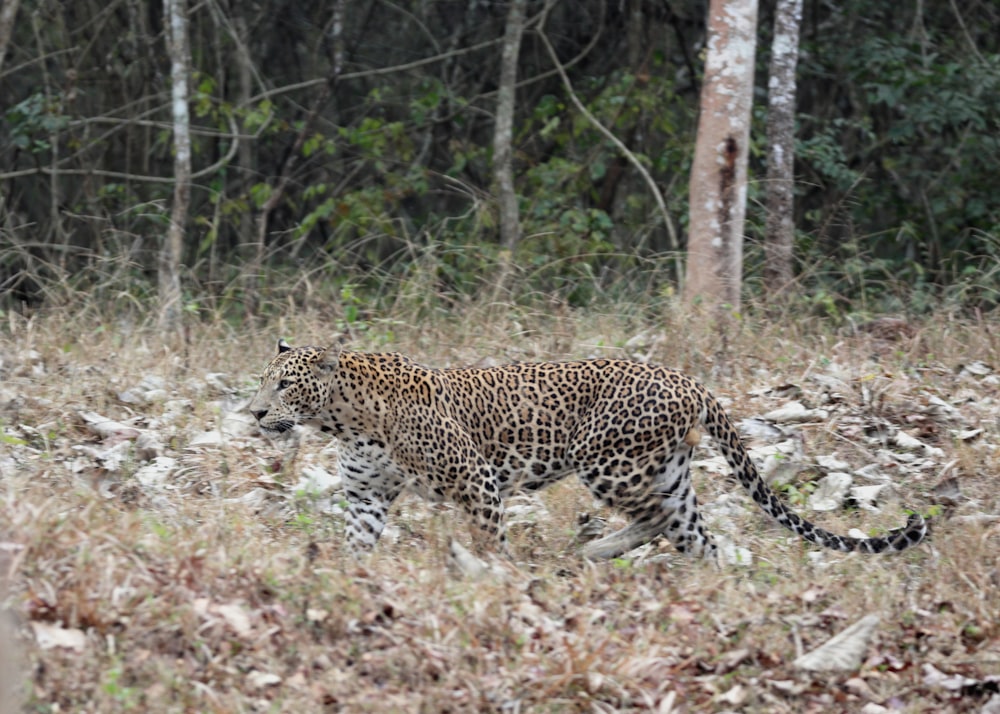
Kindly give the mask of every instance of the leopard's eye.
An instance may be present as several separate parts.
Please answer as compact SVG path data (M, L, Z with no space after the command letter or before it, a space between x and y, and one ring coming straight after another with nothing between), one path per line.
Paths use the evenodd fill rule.
M287 379L281 379L278 383L278 390L282 390L286 389L291 386L292 382Z

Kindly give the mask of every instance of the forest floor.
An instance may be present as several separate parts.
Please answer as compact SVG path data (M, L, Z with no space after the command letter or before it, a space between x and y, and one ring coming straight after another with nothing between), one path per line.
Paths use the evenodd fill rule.
M722 356L715 336L698 337L693 323L673 316L658 324L617 314L467 310L447 318L371 322L354 335L353 349L401 351L432 367L610 355L652 360L690 372L722 399L770 475L788 481L781 491L796 510L831 531L877 533L905 523L907 507L933 517L930 540L899 555L840 554L806 545L762 514L720 466L710 437L696 450L695 487L713 532L735 545L738 563L717 566L685 558L660 541L611 562L591 563L579 557L577 538L587 520L618 525L573 479L510 504L513 561L473 577L449 557L451 538L468 545L466 520L456 508L404 497L394 509L387 532L370 561L354 562L344 551L335 443L306 433L294 445L261 437L244 408L280 335L297 345L331 340L334 320L312 313L249 329L197 324L172 348L155 331L111 323L81 334L79 315L7 316L0 342L0 614L0 687L9 689L0 711L49 712L708 712L1000 712L1000 374L994 370L1000 323L940 317L917 323L882 322L873 332L825 327L819 320L789 319L740 325ZM847 474L861 489L853 500L834 493L819 512L830 472ZM869 629L810 658L797 660L861 620ZM847 669L822 669L845 656Z

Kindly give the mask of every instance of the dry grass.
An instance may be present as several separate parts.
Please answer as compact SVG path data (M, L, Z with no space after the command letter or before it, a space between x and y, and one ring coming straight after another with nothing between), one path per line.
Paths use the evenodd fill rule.
M0 353L0 575L7 579L2 603L12 643L0 643L0 682L23 681L23 712L612 711L979 711L997 690L1000 667L1000 525L986 516L998 514L997 385L992 379L960 375L957 365L995 355L997 324L931 320L902 341L882 343L793 318L743 325L724 360L713 337L694 338L690 319L678 315L655 327L629 312L578 314L557 305L537 313L475 306L410 327L406 315L373 324L354 343L362 349L398 349L432 365L641 353L707 380L738 417L760 414L782 400L753 390L790 384L806 388L810 376L838 364L851 389L841 397L861 426L878 420L904 424L945 452L933 465L901 471L895 479L903 501L925 511L941 500L933 489L945 476L958 476L963 497L950 500L929 544L895 557L842 556L805 547L752 510L737 518L738 540L756 556L752 566L720 570L676 556L657 543L636 559L590 565L572 552L577 513L594 509L583 490L571 481L543 493L534 520L511 527L518 568L507 578L472 582L454 573L446 558L448 539L467 537L464 519L454 510L405 499L394 513L395 531L366 564L351 562L340 545L340 520L293 486L302 463L323 463L323 440L307 439L294 458L254 434L199 448L188 444L246 399L279 334L297 343L323 341L332 330L319 315L293 316L252 331L194 325L182 346L170 347L151 331L126 332L113 323L86 333L64 315L8 320ZM85 409L153 432L179 467L161 487L144 487L132 476L144 457L131 441L117 467L93 454L109 448L80 419ZM791 660L873 611L882 619L861 666L854 672L818 675L796 671ZM847 422L803 427L806 455L836 452L857 467L873 459L873 445ZM891 507L886 514L826 514L815 519L834 530L899 524L903 516ZM968 444L951 438L953 424L924 406L931 395L947 402L983 434ZM122 402L121 394L153 376L164 392L144 406ZM699 476L699 498L706 504L735 489L724 478ZM78 632L82 640L53 645L46 637Z

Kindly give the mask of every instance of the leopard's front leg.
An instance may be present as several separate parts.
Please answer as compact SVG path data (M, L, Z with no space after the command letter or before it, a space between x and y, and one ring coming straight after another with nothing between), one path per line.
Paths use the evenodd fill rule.
M474 546L481 554L490 551L499 553L506 557L510 557L505 525L505 510L497 479L491 467L483 460L478 462L457 480L455 497L457 501L471 518L470 529Z
M373 550L386 525L389 508L402 491L403 486L402 479L395 475L390 463L374 457L369 453L363 453L347 448L341 454L339 464L347 505L345 520L345 534L349 550L354 557L359 558L366 556Z
M386 525L388 511L393 499L382 494L373 493L367 496L353 495L349 494L347 498L348 506L345 518L345 533L349 550L354 557L361 558L369 554L373 549Z

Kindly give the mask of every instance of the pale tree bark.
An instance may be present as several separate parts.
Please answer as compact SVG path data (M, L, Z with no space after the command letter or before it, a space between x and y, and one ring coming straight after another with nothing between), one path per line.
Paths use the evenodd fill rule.
M766 196L767 217L766 224L764 278L769 297L776 297L789 288L793 279L794 207L794 128L796 85L796 71L803 0L777 0L769 74L767 136L768 142Z
M635 73L639 73L641 60L648 49L644 41L644 31L646 22L643 10L644 0L628 0L628 14L626 28L626 39L629 70Z
M739 311L743 252L743 232L747 185L747 161L752 100L757 6L757 0L710 0L707 54L700 103L700 113L695 151L690 178L690 219L687 272L684 296L687 304L707 307L719 317Z
M0 0L0 72L2 72L3 64L19 5L19 0Z
M244 4L234 4L233 29L237 39L232 57L237 64L238 107L250 107L253 90L253 63L247 46L250 36L245 15L249 10ZM249 177L254 176L254 142L241 141L239 147L238 162L244 179L239 185L239 190L248 195L252 181ZM239 219L240 236L247 238L253 235L253 214L249 211L241 211Z
M524 25L526 0L511 0L508 12L502 54L494 137L493 165L495 190L497 194L499 209L501 247L511 253L517 245L520 235L520 227L518 206L514 183L512 148L513 122L515 106L515 88L517 77L517 67Z
M161 329L171 331L178 329L181 312L181 286L180 275L186 223L191 187L191 148L188 81L190 74L190 55L188 35L187 0L166 0L164 7L167 48L171 63L171 92L174 140L174 178L175 184L171 214L165 242L161 249L158 273L160 309L159 322Z

